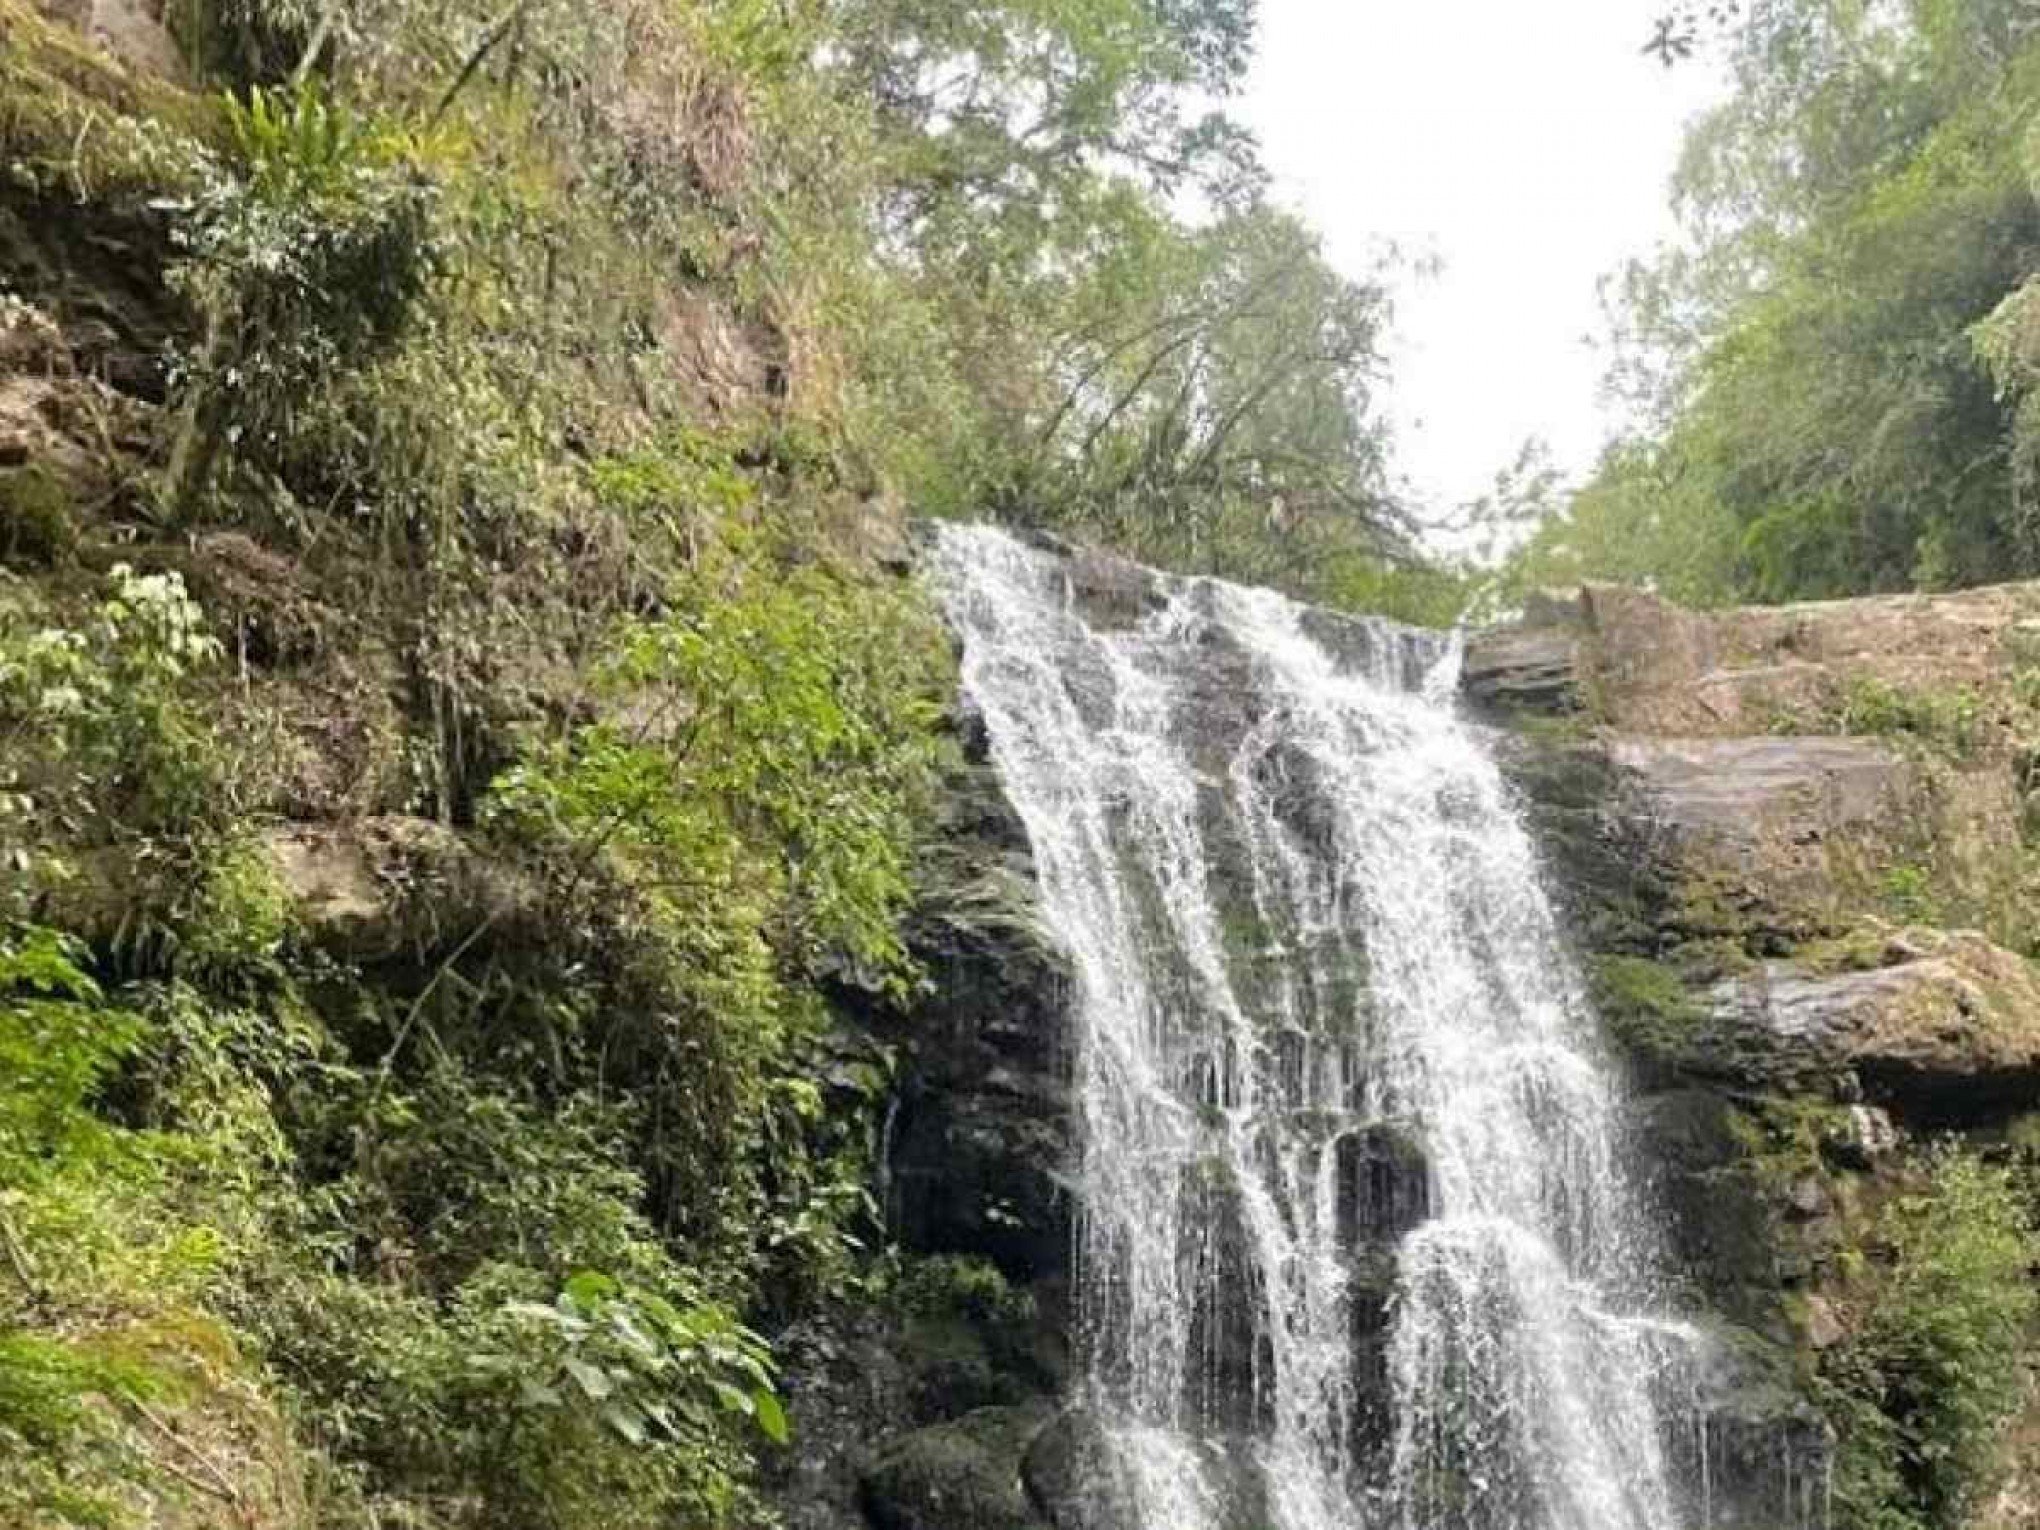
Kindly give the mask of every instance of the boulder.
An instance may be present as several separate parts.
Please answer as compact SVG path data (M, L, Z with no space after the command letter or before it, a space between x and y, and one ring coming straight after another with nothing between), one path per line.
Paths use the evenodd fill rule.
M891 1461L893 1491L899 1490L900 1463L891 1459L901 1441L980 1413L1047 1415L1067 1379L1064 1339L1068 1326L1066 1298L1053 1287L1036 1287L1022 1301L987 1303L959 1288L913 1287L911 1280L881 1303L851 1297L832 1302L773 1337L780 1386L797 1429L797 1449L772 1453L761 1465L761 1486L784 1530L868 1530L863 1479Z
M1136 1504L1113 1461L1103 1427L1095 1411L1074 1406L1063 1411L1035 1437L1023 1461L1023 1474L1029 1490L1054 1530L1141 1530Z
M1022 1460L1053 1411L1045 1404L982 1409L946 1423L914 1431L882 1447L860 1476L862 1500L867 1517L878 1530L1050 1530L1022 1481Z
M1911 1121L1953 1125L2040 1105L2040 982L2029 963L1970 932L1912 931L1886 948L1888 964L1864 970L1820 972L1790 961L1766 962L1744 975L1718 983L1707 996L1716 1021L1761 1042L1780 1059L1803 1060L1822 1070L1843 1070L1859 1081L1865 1093Z
M1128 1429L1117 1441L1107 1437L1108 1418L1091 1407L1068 1407L1035 1436L1022 1465L1026 1485L1053 1530L1146 1530L1149 1525L1197 1522L1235 1530L1257 1530L1276 1521L1255 1435L1250 1432L1206 1434L1195 1446L1186 1441L1169 1442L1153 1432ZM1149 1492L1175 1493L1181 1506L1173 1516L1164 1505L1144 1522L1136 1504L1132 1473L1147 1478Z
M449 948L486 926L506 938L536 903L536 893L515 870L487 860L460 832L431 820L391 815L338 824L285 824L265 835L266 851L306 933L317 943L350 959L373 961Z

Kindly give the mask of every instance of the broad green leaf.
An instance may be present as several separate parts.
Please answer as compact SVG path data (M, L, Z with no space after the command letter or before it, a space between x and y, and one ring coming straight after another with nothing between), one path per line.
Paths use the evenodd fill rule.
M755 1405L752 1394L721 1380L711 1380L710 1387L718 1402L725 1411L749 1416L755 1411Z
M776 1444L787 1444L790 1436L789 1424L781 1402L775 1394L765 1389L759 1389L751 1394L757 1422L762 1432Z

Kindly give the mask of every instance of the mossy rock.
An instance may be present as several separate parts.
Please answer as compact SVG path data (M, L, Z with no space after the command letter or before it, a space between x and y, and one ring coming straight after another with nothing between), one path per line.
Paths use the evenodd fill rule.
M913 1432L882 1447L860 1476L864 1510L877 1530L1049 1530L1023 1483L1021 1466L1030 1446L1054 1412L1046 1403L1025 1406L981 1409L956 1420Z
M1023 1469L1027 1486L1058 1530L1139 1530L1139 1515L1121 1474L1115 1470L1098 1415L1084 1408L1070 1408L1038 1433L1025 1457Z
M1644 1074L1646 1083L1668 1080L1693 1065L1706 1011L1688 989L1680 973L1666 963L1627 955L1609 955L1594 959L1590 967L1590 984L1596 1008L1609 1032Z
M1708 940L1681 947L1661 960L1614 954L1593 958L1588 972L1597 1013L1645 1090L1674 1088L1695 1082L1761 1088L1805 1088L1831 1092L1842 1088L1840 1065L1831 1066L1762 1027L1737 1023L1734 1015L1725 1013L1720 993L1755 965L1731 942Z
M907 1368L916 1411L923 1416L950 1416L988 1407L1014 1405L1034 1394L1042 1378L1032 1372L1027 1353L1009 1334L986 1331L986 1327L962 1315L918 1315L907 1318L901 1326L897 1351Z
M1652 1095L1642 1102L1636 1129L1651 1161L1651 1195L1664 1215L1671 1263L1715 1308L1745 1321L1775 1325L1779 1273L1777 1229L1740 1127L1741 1115L1723 1096L1708 1089L1688 1088Z

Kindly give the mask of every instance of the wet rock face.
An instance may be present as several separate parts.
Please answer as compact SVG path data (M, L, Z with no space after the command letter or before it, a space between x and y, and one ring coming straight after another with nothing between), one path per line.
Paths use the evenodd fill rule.
M1926 854L1923 828L1932 810L1919 767L1879 741L1840 737L1777 737L1654 739L1611 733L1602 740L1610 764L1622 779L1627 811L1642 819L1676 882L1713 888L1765 920L1787 939L1811 933L1841 917L1851 896L1874 881L1880 864Z
M1070 1211L1065 1190L1069 1152L1069 1105L1060 1021L1065 974L1049 960L1008 960L990 948L958 951L936 979L937 993L887 1132L887 1208L894 1231L911 1247L930 1252L981 1253L1022 1283L1059 1273L1067 1262Z
M1636 1136L1650 1160L1649 1186L1654 1200L1665 1211L1668 1262L1690 1275L1717 1308L1736 1321L1764 1321L1777 1280L1777 1257L1771 1219L1738 1141L1732 1106L1722 1094L1703 1087L1684 1087L1649 1094L1636 1107Z
M60 327L77 374L100 381L125 398L160 406L168 397L167 359L184 324L161 275L173 254L165 219L149 210L78 206L67 199L38 199L16 189L0 193L0 265L14 290L39 305Z
M983 1254L1020 1283L1059 1276L1066 1267L1070 1242L1068 1167L1071 1155L1067 1010L1070 980L1065 960L1041 925L1025 828L1004 798L987 755L981 720L964 713L956 720L962 755L941 806L942 852L931 873L936 882L910 935L930 982L905 1034L907 1065L886 1129L882 1190L889 1223L907 1247L925 1252Z
M1468 646L1463 668L1463 688L1471 700L1490 709L1558 715L1580 710L1578 689L1579 639L1561 626L1542 628L1509 628L1482 635Z
M1109 1459L1108 1447L1096 1416L1084 1408L1072 1407L1059 1414L1033 1438L1021 1466L1026 1487L1054 1530L1141 1530L1136 1508Z

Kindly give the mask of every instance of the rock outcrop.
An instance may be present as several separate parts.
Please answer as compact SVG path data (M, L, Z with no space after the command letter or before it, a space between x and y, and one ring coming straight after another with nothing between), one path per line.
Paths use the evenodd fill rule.
M1730 1325L1731 1347L1754 1366L1718 1416L1782 1421L1803 1410L1793 1379L1851 1337L1876 1209L1908 1185L1907 1148L1953 1130L1993 1144L2040 1103L2040 978L2028 956L2040 948L2040 817L2030 809L2040 751L2040 584L1934 596L1898 596L1713 613L1684 611L1644 592L1598 586L1533 601L1518 622L1470 639L1463 676L1469 701L1507 731L1506 757L1546 848L1607 1023L1639 1082L1635 1130L1665 1210L1673 1262Z
M882 1448L862 1475L866 1511L876 1530L1048 1530L1048 1525L1023 1481L1022 1469L1029 1447L1053 1411L1040 1404L1015 1408L986 1408L905 1436Z
M1028 836L997 783L981 721L966 710L954 719L958 749L939 808L923 898L909 934L928 980L905 1025L866 1013L863 1023L894 1034L902 1062L886 1119L877 1191L891 1236L913 1257L984 1260L1007 1281L1018 1300L997 1312L964 1295L930 1304L898 1298L875 1312L854 1302L781 1338L789 1407L802 1422L802 1446L772 1485L773 1504L790 1530L1048 1530L1021 1479L1020 1460L1055 1413L1067 1372L1070 1123L1066 964L1041 925ZM865 996L847 989L840 1002L861 1011Z
M2017 671L2040 657L2040 584L2012 584L1943 595L1883 596L1706 613L1684 610L1645 591L1591 584L1570 595L1548 594L1529 602L1520 621L1475 636L1469 643L1464 677L1469 696L1485 704L1589 712L1598 722L1623 731L1661 736L1733 736L1767 731L1783 720L1804 718L1844 699L1851 684L1867 680L1903 691L1949 690L1966 685L1993 695L2011 692Z
M1845 1086L1921 1124L1956 1124L2040 1107L2040 983L2031 964L1968 932L1908 931L1892 936L1862 969L1825 972L1792 961L1771 961L1716 985L1709 995L1712 1013L1730 1028L1756 1036L1776 1057L1802 1059L1805 1070L1847 1079Z

